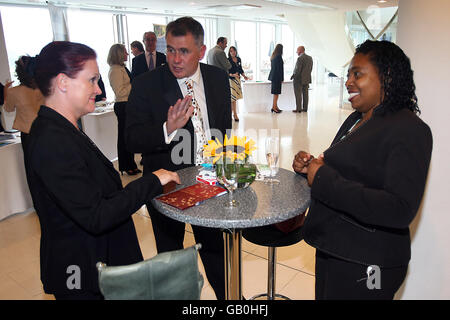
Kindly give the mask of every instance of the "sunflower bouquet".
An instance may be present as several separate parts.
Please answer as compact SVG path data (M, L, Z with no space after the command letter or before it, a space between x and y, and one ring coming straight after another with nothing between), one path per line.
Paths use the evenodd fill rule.
M255 142L251 139L247 140L247 137L239 137L232 135L229 139L226 134L225 136L223 144L216 138L215 140L210 140L208 144L204 146L204 150L203 157L211 159L216 168L216 172L218 177L220 176L220 172L227 171L232 167L238 166L238 187L246 187L254 181L256 173L256 165L249 163L249 158L254 150L256 150Z

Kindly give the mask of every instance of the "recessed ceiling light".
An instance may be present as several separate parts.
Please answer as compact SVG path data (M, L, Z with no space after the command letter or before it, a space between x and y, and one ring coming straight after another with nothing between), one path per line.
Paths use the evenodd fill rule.
M386 0L379 0L376 2L381 3L385 3L388 1Z

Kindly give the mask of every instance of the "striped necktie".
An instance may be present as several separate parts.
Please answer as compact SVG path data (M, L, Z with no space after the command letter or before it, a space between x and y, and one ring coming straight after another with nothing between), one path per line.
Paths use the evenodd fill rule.
M191 118L193 125L197 144L196 149L195 164L198 165L203 163L203 152L204 146L207 142L203 124L203 117L200 109L195 98L191 78L185 81L187 89L187 93L191 98L191 104L194 108L193 114Z
M154 69L153 54L154 53L150 53L149 58L149 71L152 71Z

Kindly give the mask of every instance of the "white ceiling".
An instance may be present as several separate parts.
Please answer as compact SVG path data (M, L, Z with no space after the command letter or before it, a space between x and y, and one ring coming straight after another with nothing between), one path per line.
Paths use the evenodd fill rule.
M284 20L284 13L291 12L318 10L342 10L347 11L360 10L364 10L374 5L382 7L398 6L398 0L389 0L385 3L380 3L376 0L164 0L66 0L62 1L58 0L54 0L53 3L57 4L67 4L71 5L105 9L122 8L126 10L153 13L189 15L204 15L223 16L232 18L251 19L278 20ZM0 1L1 2L37 4L45 3L47 1L39 0L22 0L16 1L12 0L10 1Z

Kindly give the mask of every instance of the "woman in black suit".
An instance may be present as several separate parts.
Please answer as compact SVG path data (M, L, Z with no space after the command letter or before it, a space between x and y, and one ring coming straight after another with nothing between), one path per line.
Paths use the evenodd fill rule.
M147 201L163 191L161 186L171 181L180 182L177 173L164 170L158 170L151 174L133 181L123 188L119 175L111 163L94 144L77 126L77 119L95 109L95 98L100 92L98 85L99 74L95 52L85 45L63 41L50 43L42 49L37 62L35 73L36 82L45 97L45 102L31 128L27 152L28 182L34 204L41 226L41 238L40 255L41 279L46 293L54 294L57 299L102 299L99 289L96 263L102 261L109 265L127 265L143 260L131 215L135 212Z
M242 89L240 77L243 76L246 81L248 78L245 74L242 67L241 60L237 53L237 49L233 46L230 46L228 54L228 60L230 61L231 67L228 72L229 74L231 94L231 102L233 117L235 121L239 121L237 114L236 108L237 100L242 99Z
M293 167L296 172L306 174L311 188L311 205L303 227L305 241L316 249L316 299L392 299L405 278L411 253L409 227L418 210L424 190L432 151L432 135L429 127L416 115L420 113L417 101L413 76L409 59L397 45L386 41L367 41L358 47L349 67L346 86L350 96L349 100L355 110L343 123L331 145L318 159L303 151L299 152L294 159Z
M283 111L278 108L277 104L278 100L279 94L281 94L281 87L284 80L284 63L282 58L283 50L283 44L277 44L272 54L271 59L271 68L268 79L271 81L271 92L273 95L273 104L270 112L280 113Z

